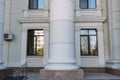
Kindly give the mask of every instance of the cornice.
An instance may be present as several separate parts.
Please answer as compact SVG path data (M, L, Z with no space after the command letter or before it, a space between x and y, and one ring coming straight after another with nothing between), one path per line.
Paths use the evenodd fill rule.
M49 23L50 21L50 19L48 18L24 18L18 21L21 23Z
M97 22L98 22L102 23L106 21L106 17L78 17L80 18L75 18L75 23L84 22L84 23L87 22L91 22L89 23L94 22L92 23Z
M92 23L90 22L95 23L97 22L98 23L102 23L106 21L106 17L78 17L80 18L75 18L74 21L76 23L82 23L80 22L87 23ZM50 19L48 18L24 18L18 21L21 23L49 23L50 21Z

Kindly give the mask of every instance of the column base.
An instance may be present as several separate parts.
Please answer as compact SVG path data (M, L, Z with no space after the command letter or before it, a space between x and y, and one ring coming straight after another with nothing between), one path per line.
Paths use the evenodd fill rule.
M5 69L6 69L6 67L2 65L0 65L0 70Z
M107 65L106 66L107 68L116 69L120 69L120 60L110 60L106 62Z
M81 69L77 70L49 70L41 69L40 72L40 80L78 80L83 79L84 73L85 72Z
M0 62L0 70L5 69L7 68L3 65L3 62Z
M46 70L78 70L79 68L80 67L73 64L66 64L68 63L64 64L60 63L62 64L49 64L46 66L45 67Z
M106 72L114 75L120 76L120 69L116 69L106 68Z

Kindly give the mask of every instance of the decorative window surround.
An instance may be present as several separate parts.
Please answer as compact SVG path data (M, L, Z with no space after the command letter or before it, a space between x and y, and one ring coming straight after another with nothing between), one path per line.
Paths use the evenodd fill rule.
M28 9L29 3L29 1L27 0L25 0L26 5L23 11L23 17L26 17L24 18L29 17L49 17L48 13L49 15L49 0L45 0L45 4L44 9L40 9L36 10L37 9L33 10Z
M85 16L102 16L102 11L101 4L101 0L96 0L96 9L80 9L79 6L79 0L76 0L75 5L76 9L74 10L76 10L75 14L76 12L76 17Z
M22 26L22 37L21 35L22 39L21 44L22 42L21 51L21 65L25 63L27 61L27 55L26 57L27 53L26 54L27 50L27 33L28 29L43 29L44 31L45 37L44 35L45 40L44 38L45 42L45 45L44 43L45 47L44 52L44 56L42 57L38 57L40 58L35 59L35 57L29 57L28 60L31 60L27 62L31 62L29 64L29 66L34 67L32 66L36 65L31 63L34 62L37 64L40 64L36 66L39 67L41 67L39 66L43 67L43 65L47 64L48 55L49 45L49 24L47 23L23 23ZM39 61L40 60L42 61Z
M45 6L44 0L29 0L29 9L44 9L44 4Z
M104 67L105 66L104 51L104 47L103 32L103 23L76 23L75 26L75 44L76 50L75 48L77 63L77 65L79 65L83 67L87 67L88 66L89 68L89 64L87 64L88 63L92 63L90 62L96 63L92 65L95 65L97 68L99 66ZM97 60L94 60L97 62L94 62L92 58L89 58L92 56L85 57L80 55L80 30L82 29L97 29L98 39L98 56L97 56L93 58ZM85 63L83 65L83 60L87 60L85 59L90 59L86 61L87 62L85 65Z

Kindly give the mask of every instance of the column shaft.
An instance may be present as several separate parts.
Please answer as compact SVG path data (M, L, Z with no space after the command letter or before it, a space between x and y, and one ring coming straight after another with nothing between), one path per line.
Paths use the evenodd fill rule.
M0 0L0 69L3 69L4 68L3 63L3 38L4 24L4 13L5 9L4 11L5 3L4 1L6 0Z
M79 68L76 66L75 65L76 62L74 56L75 58L74 49L74 15L73 0L51 0L50 5L50 53L48 62L48 66L45 67L45 69L52 70L74 70Z
M107 66L112 68L115 69L120 69L120 36L119 38L120 30L120 7L119 9L120 5L120 0L109 0L109 9L110 21L109 22L110 26L110 30L111 34L110 33L111 41L111 58L107 63L109 64Z

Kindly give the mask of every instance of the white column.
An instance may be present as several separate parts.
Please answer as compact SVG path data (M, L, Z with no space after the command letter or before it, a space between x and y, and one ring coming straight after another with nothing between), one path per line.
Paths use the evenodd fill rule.
M113 69L120 69L120 0L109 0L109 13L110 19L109 17L110 21L109 22L110 26L110 30L111 44L111 59L106 63L108 64L107 67L109 67Z
M45 68L45 69L50 70L74 70L78 69L78 66L75 65L76 61L75 59L74 48L74 14L73 1L75 0L51 0L50 3L50 53L49 57L48 64Z
M4 13L5 9L4 11L5 4L5 0L0 0L0 69L6 68L3 66L3 34L4 32L3 33L4 29Z

